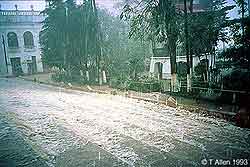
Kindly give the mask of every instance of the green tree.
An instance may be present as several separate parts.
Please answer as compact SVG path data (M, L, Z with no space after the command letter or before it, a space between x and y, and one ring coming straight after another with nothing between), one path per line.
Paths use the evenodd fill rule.
M161 0L157 1L151 0L153 1L140 1L135 5L130 5L127 3L124 8L123 12L120 17L130 21L131 29L130 33L130 37L133 36L138 37L143 37L148 40L155 40L160 43L163 43L169 51L171 64L171 72L172 76L171 80L172 90L176 91L177 86L176 77L176 51L177 43L180 32L180 11L176 10L176 2L171 0Z
M246 6L247 8L245 1L241 0L237 0L236 2L240 9L239 12L241 14L241 18L239 19L235 19L231 21L229 26L233 42L233 45L229 48L224 51L220 56L220 57L225 58L229 61L226 62L233 67L234 67L240 70L241 69L246 69L250 70L250 18L249 13L247 16L246 13Z
M86 80L89 80L89 70L91 71L91 75L90 79L93 81L97 80L100 81L100 63L103 58L102 50L101 46L102 42L102 37L100 25L98 18L96 5L95 4L95 0L84 0L84 2L81 6L77 6L74 0L68 0L64 2L61 0L57 1L49 1L49 6L44 12L47 16L45 20L41 37L41 42L43 58L43 62L47 64L51 67L55 66L66 71L69 77L79 76L80 72L86 71Z
M205 54L215 55L215 48L218 44L218 41L226 41L226 35L225 26L229 17L226 17L228 11L232 9L235 6L226 6L226 0L210 1L204 1L200 2L200 6L203 11L193 11L193 2L194 1L190 0L189 11L190 11L187 15L185 20L188 22L185 28L189 33L185 32L186 40L185 39L186 47L186 53L187 57L188 67L188 75L187 80L190 80L193 76L192 77L193 67L193 55L200 57L200 56ZM191 86L191 80L187 82L190 83L188 90ZM207 69L208 71L208 66Z
M107 67L109 76L113 78L127 78L136 79L138 74L142 74L145 70L145 60L150 57L149 51L149 42L147 42L142 39L133 39L135 38L128 39L129 29L130 29L129 25L118 17L110 15L106 10L100 10L99 14L102 28L103 36L104 54L106 55L105 64Z
M200 12L193 12L193 0L187 0L177 1L173 0L145 1L142 0L134 4L127 3L125 6L121 17L126 20L130 20L131 29L130 36L142 36L150 40L156 40L157 42L165 44L166 48L169 52L171 60L172 85L175 86L176 76L176 46L185 44L187 59L187 74L189 75L190 71L190 67L192 67L192 57L193 53L200 55L202 53L211 53L213 52L218 40L220 40L221 34L223 31L223 25L226 19L226 12L233 7L223 7L225 1L202 1L201 5L207 10ZM187 77L188 83L190 83L190 77ZM188 7L187 3L191 4Z
M64 44L60 41L64 41L65 37L65 31L63 28L66 22L65 11L64 5L62 1L55 1L54 3L50 2L50 7L45 9L45 11L43 11L47 16L44 22L43 30L42 30L40 43L41 42L43 62L50 66L56 66L62 69L65 67L64 64L64 55L63 57L64 49Z

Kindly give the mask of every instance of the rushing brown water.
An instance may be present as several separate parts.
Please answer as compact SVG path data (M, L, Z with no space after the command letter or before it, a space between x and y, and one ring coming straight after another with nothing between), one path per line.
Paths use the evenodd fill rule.
M0 79L0 108L1 112L0 119L0 149L1 153L5 152L4 156L0 156L0 167L2 163L9 164L19 164L15 166L19 166L57 166L128 166L154 166L158 167L173 166L202 166L204 159L223 160L228 160L232 166L234 160L241 159L246 159L250 157L250 131L246 129L242 129L222 120L215 118L206 117L186 111L182 111L167 107L161 107L154 104L135 100L119 96L101 95L68 90L36 84L18 79ZM16 143L10 145L5 143Z

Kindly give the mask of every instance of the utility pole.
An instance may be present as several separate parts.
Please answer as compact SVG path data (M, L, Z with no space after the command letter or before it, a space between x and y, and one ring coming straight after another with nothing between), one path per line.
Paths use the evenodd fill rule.
M8 73L8 64L7 60L6 47L5 42L4 35L2 35L2 39L3 39L2 43L3 43L4 54L5 58L6 69L7 75Z
M191 39L190 41L190 47L189 45L190 51L190 75L191 79L193 75L193 53L194 55L193 50L193 43ZM190 7L189 7L191 18L193 15L193 0L190 0ZM192 30L191 27L190 30ZM193 83L189 84L192 85L192 84Z
M69 75L71 76L70 70L69 63L66 62L69 61L68 57L69 57L68 53L69 54L68 50L69 48L69 44L68 39L69 41L68 36L68 7L66 3L65 10L65 20L66 24L65 27L66 25L66 30L64 36L65 34L64 49L64 67L68 76Z
M100 42L101 42L100 26L98 20L98 15L97 11L96 2L95 0L92 0L93 9L94 15L95 25L96 23L95 27L96 35L95 37L96 41L95 40L96 44L96 58L97 74L97 82L100 84L98 85L102 85L102 78L100 74L101 74L100 62L102 54L102 50Z
M186 51L187 67L187 92L190 92L191 88L191 84L190 69L190 64L189 49L189 42L188 27L187 12L187 0L184 0L184 17L185 23L184 27L185 35L185 42L186 40L185 45Z

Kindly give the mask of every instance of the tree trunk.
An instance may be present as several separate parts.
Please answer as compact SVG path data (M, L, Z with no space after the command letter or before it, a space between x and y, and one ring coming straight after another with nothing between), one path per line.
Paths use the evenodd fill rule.
M99 85L102 85L103 83L102 75L101 70L100 68L98 74L100 75L98 77L99 81Z
M90 80L89 73L88 69L86 72L86 77L88 83Z
M177 77L176 73L172 73L171 76L171 91L176 92L178 91L177 82Z
M103 83L106 84L107 82L106 72L103 70L102 73Z
M242 52L242 58L246 58L246 56L244 52L245 52L245 39L244 41L245 35L245 25L244 21L245 11L245 3L244 5L245 1L243 0L242 0L241 5L242 14L241 12L242 15L241 18L242 16L241 21L242 35L242 47L243 45L242 50L241 54Z
M173 36L169 38L169 42L171 51L170 59L171 67L171 89L173 92L177 92L178 91L177 80L177 76L176 71L177 73L176 66L176 43L177 41L176 36Z
M87 82L91 81L90 80L89 72L87 62L88 64L88 60L86 58L85 62L85 66L86 78Z
M206 55L206 82L208 82L209 76L209 64L207 54Z

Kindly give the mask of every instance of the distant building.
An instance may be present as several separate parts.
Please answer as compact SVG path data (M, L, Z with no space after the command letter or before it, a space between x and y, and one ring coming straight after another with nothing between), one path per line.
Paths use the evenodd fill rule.
M166 49L162 45L158 44L154 44L153 49L153 56L151 57L150 70L151 75L157 76L160 79L171 79L171 73L170 56ZM206 10L209 6L211 0L193 0L193 13L206 11ZM211 55L209 56L203 56L197 57L199 56L193 56L193 67L194 67L203 59L207 59L211 67L214 63L214 59ZM183 63L187 62L186 57L187 56L182 54L186 52L184 51L180 51L183 53L178 53L178 48L177 50L177 55L176 60L177 64L181 62ZM176 8L182 10L184 9L184 5L183 0L176 0L176 4L177 2ZM187 5L188 11L189 13L190 5L189 0L187 0Z
M43 72L43 67L41 59L41 52L39 42L39 34L42 29L42 22L45 18L45 16L40 14L40 11L34 11L32 5L30 10L18 10L16 5L16 10L0 10L0 40L1 38L0 47L0 75L12 75L27 74L31 74L39 72Z
M157 49L153 49L153 57L151 57L150 69L150 73L160 79L170 80L171 78L171 68L170 59L170 55L169 55L163 51L165 49L161 48L155 48ZM204 55L199 57L194 55L193 58L193 67L197 66L200 61L203 60L208 60L208 63L209 67L213 67L214 65L214 57L211 55L204 56L206 55ZM177 55L176 60L177 64L180 63L186 63L187 61L186 57L185 55L181 56L182 55Z
M208 8L212 0L193 0L193 12L201 12ZM183 1L185 0L176 0L176 4L177 2L176 6L178 10L179 9L184 10L184 3ZM190 0L187 0L187 8L190 9Z

